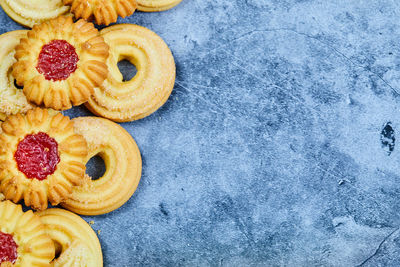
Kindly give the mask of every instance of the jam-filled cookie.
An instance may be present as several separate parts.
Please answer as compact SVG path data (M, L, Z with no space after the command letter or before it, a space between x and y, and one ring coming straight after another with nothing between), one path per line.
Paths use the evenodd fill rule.
M163 40L153 32L141 26L129 24L121 24L106 28L101 31L101 35L110 47L110 54L107 61L109 72L107 79L103 82L101 86L96 88L86 105L94 114L119 122L123 122L135 120L143 118L151 114L163 105L170 95L173 89L175 81L175 63L171 51ZM118 68L117 63L122 60L127 60L136 66L137 74L130 81L124 81L121 73Z
M138 4L138 10L145 12L151 12L164 11L172 8L178 5L182 0L137 0Z
M15 79L12 73L12 67L16 60L15 60L14 56L15 52L15 48L19 43L21 38L25 37L28 32L25 30L20 30L16 31L13 31L0 35L0 63L1 61L0 70L0 120L4 120L8 115L20 113L24 113L33 107L29 104L25 96L22 91L18 89L15 85Z
M107 67L105 63L108 56L108 46L92 23L81 20L74 23L71 17L62 16L34 26L32 30L28 32L27 38L22 38L16 49L15 57L17 61L13 67L13 73L18 85L24 86L23 91L28 100L38 105L44 104L46 107L58 110L63 110L71 108L71 104L79 105L87 101L95 86L101 85L108 73Z
M0 201L0 266L35 266L39 267L50 266L50 263L55 256L55 249L54 244L45 231L45 227L40 220L38 216L34 214L31 210L23 213L21 205L17 205L9 201Z
M63 0L65 5L71 5L71 11L75 16L77 18L82 18L86 20L95 20L96 24L101 25L108 25L117 21L118 17L119 16L124 18L133 14L136 9L137 5L136 0Z
M64 5L62 0L0 0L0 4L5 12L14 20L19 23L25 26L30 27L34 25L53 18L60 16L60 15L68 13L69 9L69 6Z
M78 266L93 267L99 267L103 266L103 260L101 247L97 236L91 227L80 217L68 211L61 209L48 209L44 211L36 213L45 227L45 231L55 244L56 255L60 256L52 262L54 267Z
M96 180L92 180L87 174L83 185L74 187L71 197L63 202L62 206L76 213L84 215L98 215L110 212L122 206L133 194L137 187L141 177L142 164L140 152L135 142L128 132L117 124L106 119L94 117L82 117L73 119L75 131L80 134L86 139L88 146L88 154L87 161L98 154L104 161L106 170L103 176Z
M69 118L53 111L36 108L28 111L25 115L18 114L9 116L1 126L3 131L0 135L0 190L4 195L6 199L11 200L15 203L23 199L26 205L38 210L46 209L49 200L54 206L68 198L72 191L72 187L82 183L86 167L84 163L87 156L87 145L85 139L80 135L75 133L73 123Z

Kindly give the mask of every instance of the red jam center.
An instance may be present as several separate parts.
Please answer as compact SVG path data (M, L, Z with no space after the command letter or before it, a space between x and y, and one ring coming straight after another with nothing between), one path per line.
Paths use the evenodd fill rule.
M41 51L39 55L37 69L40 73L44 75L47 80L59 81L67 79L77 68L77 63L79 59L74 47L65 40L54 40L49 43L43 46Z
M14 155L19 170L25 174L28 178L33 179L43 180L47 178L47 176L52 174L56 171L56 167L60 160L58 152L58 144L56 140L45 133L41 132L37 134L27 135L23 140L19 142L17 149Z
M12 236L12 235L1 232L0 233L0 264L4 262L10 262L14 264L18 257L17 250L18 246L15 242Z

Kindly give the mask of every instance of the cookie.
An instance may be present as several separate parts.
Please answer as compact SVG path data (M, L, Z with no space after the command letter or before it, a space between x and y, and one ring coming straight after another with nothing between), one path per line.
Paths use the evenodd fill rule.
M80 217L66 210L55 208L36 213L44 225L45 232L54 242L56 251L56 255L59 255L52 263L54 267L76 266L95 267L99 267L103 266L103 257L100 243L97 236L91 227Z
M76 213L84 215L98 215L110 212L122 206L134 193L141 177L142 164L140 152L133 138L119 125L106 119L94 117L82 117L73 119L75 131L80 134L86 139L88 146L88 155L86 161L98 154L104 161L106 168L104 175L97 180L93 180L87 175L83 184L79 186L74 187L70 198L63 202L62 206Z
M0 201L0 266L35 266L39 267L50 266L50 263L55 256L55 248L53 242L45 232L45 228L37 215L36 215L30 210L24 213L21 205L17 205L9 201Z
M117 21L118 16L124 18L133 14L136 9L137 5L136 0L63 0L64 4L71 5L71 12L74 14L76 18L82 18L86 20L93 20L99 25L108 25Z
M108 47L92 23L81 20L74 23L71 17L62 16L34 26L28 33L26 38L22 38L16 49L15 57L17 61L13 66L12 73L16 79L18 85L24 86L23 91L29 101L33 103L57 110L69 109L73 105L79 105L87 101L92 92L94 87L101 85L108 73L105 62L108 56Z
M54 206L68 198L72 191L72 187L82 183L86 168L84 160L87 156L87 145L85 139L80 135L75 133L72 121L61 114L43 109L37 108L28 111L25 116L20 114L8 116L1 126L3 131L0 135L0 192L4 194L5 198L16 203L24 198L25 205L37 210L47 209L49 200Z
M19 44L21 38L26 37L27 31L25 30L20 30L16 31L13 31L0 35L0 63L1 61L0 70L0 120L4 120L6 116L19 113L23 113L34 107L30 104L29 104L25 96L22 91L17 88L14 83L15 79L12 73L12 67L16 60L14 58L15 51L15 47Z
M101 31L101 35L110 47L110 54L107 60L107 64L109 71L108 77L100 87L96 87L93 94L89 99L86 105L90 111L97 115L119 122L124 122L141 119L153 113L164 104L170 95L174 87L176 70L174 59L170 50L166 44L158 35L146 28L137 25L127 24L121 24L106 28ZM129 81L124 81L121 73L118 68L117 63L124 59L129 61L136 66L137 72L136 76Z
M136 0L138 1L138 5L137 9L144 12L153 12L164 11L172 8L178 5L182 0Z
M70 8L63 4L62 0L0 0L0 4L3 9L12 19L21 24L27 27L32 28L34 25L59 16L68 13Z

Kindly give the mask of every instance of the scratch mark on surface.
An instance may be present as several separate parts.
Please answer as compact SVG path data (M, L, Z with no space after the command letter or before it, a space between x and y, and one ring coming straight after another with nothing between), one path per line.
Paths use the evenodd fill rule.
M205 102L205 103L221 112L226 115L225 111L215 104L201 96L195 93L193 90L189 89L189 87L183 86L179 81L175 81L176 84L190 93L194 95L198 98ZM220 113L212 109L209 110L215 113Z
M374 253L364 260L361 264L357 265L357 267L363 266L365 264L378 254L378 253L381 249L384 243L393 235L400 230L398 226L397 228L384 238L380 243L374 252Z
M261 29L250 31L232 39L227 41L223 44L218 46L211 50L206 53L206 55L211 53L228 45L231 43L253 35L255 34L272 32L285 31L291 32L317 41L326 46L350 63L350 64L363 69L368 72L376 76L392 90L396 95L400 95L400 93L387 81L379 74L373 71L368 67L355 62L342 52L333 46L329 43L322 40L316 36L301 32L291 28L273 28L271 29Z

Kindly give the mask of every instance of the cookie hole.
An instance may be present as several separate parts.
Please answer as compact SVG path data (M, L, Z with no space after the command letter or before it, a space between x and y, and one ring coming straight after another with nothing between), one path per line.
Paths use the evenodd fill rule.
M19 86L14 78L14 86L18 89L22 90L23 88L23 86Z
M124 59L124 60L119 61L117 65L118 65L119 70L121 73L123 77L123 82L130 81L137 73L137 69L135 65L133 64L128 60Z
M97 180L102 177L105 173L106 171L106 167L104 161L100 155L98 154L97 154L89 160L89 161L86 165L86 174L90 176L92 180Z
M62 252L63 249L61 244L58 241L54 240L53 241L55 248L55 258L53 259L57 259L61 256Z

